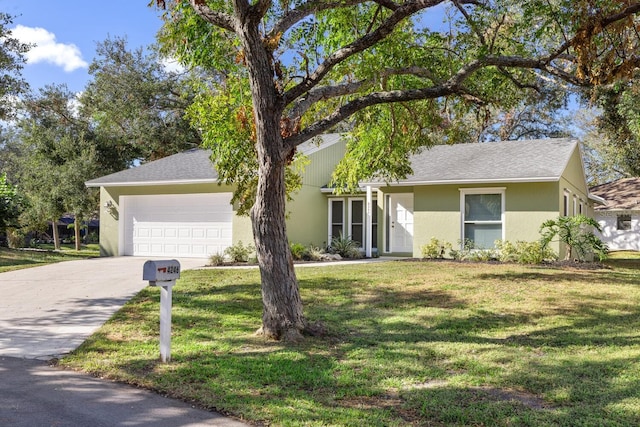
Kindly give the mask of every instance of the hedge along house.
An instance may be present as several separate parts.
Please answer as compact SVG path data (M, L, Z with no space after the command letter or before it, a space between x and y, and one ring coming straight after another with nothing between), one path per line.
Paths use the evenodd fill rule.
M210 160L211 152L207 150L194 149L89 181L85 185L100 188L100 250L102 256L134 255L138 256L189 257L206 257L218 253L223 253L224 249L240 241L246 244L253 242L250 218L236 215L237 207L231 205L233 187L218 184L218 175ZM322 135L322 143L318 145L311 142L304 143L298 150L308 157L310 163L304 172L302 188L294 195L294 200L288 203L287 231L291 241L306 244L325 245L327 240L327 200L320 190L329 180L334 167L345 154L345 145L338 134Z
M595 207L595 218L603 229L599 236L612 251L621 250L629 250L640 251L640 178L625 178L590 188L593 194L603 199L604 203Z
M377 233L377 241L383 245L377 249L382 254L420 257L422 247L433 238L461 247L466 239L471 240L477 248L492 248L495 240L522 241L535 241L540 238L539 229L543 222L561 216L584 214L592 217L595 198L589 195L578 141L567 139L514 141L436 146L413 156L411 160L413 174L397 182L389 183L374 181L361 183L367 194L366 205L376 210L368 211L367 219L374 224L370 233ZM562 257L564 249L557 242L554 248ZM375 213L382 221L372 219Z

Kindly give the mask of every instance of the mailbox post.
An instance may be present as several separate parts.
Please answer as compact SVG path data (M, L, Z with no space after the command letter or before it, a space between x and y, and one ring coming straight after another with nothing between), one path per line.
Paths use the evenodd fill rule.
M162 260L158 261L146 261L143 267L143 280L148 280L150 286L158 286L161 288L160 313L160 351L161 359L163 363L170 361L171 333L172 288L175 284L176 280L180 277L180 263L176 260Z

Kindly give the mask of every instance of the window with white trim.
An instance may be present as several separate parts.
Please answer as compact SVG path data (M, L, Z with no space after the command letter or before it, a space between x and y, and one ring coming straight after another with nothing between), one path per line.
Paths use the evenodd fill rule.
M489 188L485 189L461 189L462 238L462 242L469 241L473 242L473 247L481 249L495 247L495 240L504 240L504 188L498 188L494 189Z
M564 192L563 201L563 216L569 216L569 192L567 191Z

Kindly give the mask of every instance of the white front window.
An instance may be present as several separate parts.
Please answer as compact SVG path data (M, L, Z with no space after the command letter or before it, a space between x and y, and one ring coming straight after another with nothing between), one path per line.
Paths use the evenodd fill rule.
M496 240L504 240L504 188L486 188L482 189L461 189L462 243L469 241L473 243L473 247L481 249L489 248L493 248Z

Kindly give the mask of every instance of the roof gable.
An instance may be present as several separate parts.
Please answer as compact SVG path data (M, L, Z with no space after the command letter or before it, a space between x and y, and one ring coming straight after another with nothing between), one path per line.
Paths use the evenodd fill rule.
M410 157L413 173L395 184L401 185L461 183L472 183L544 181L558 181L564 172L571 158L577 150L578 145L576 140L564 138L560 139L527 140L464 144L442 145L432 147ZM380 183L375 181L370 184Z

